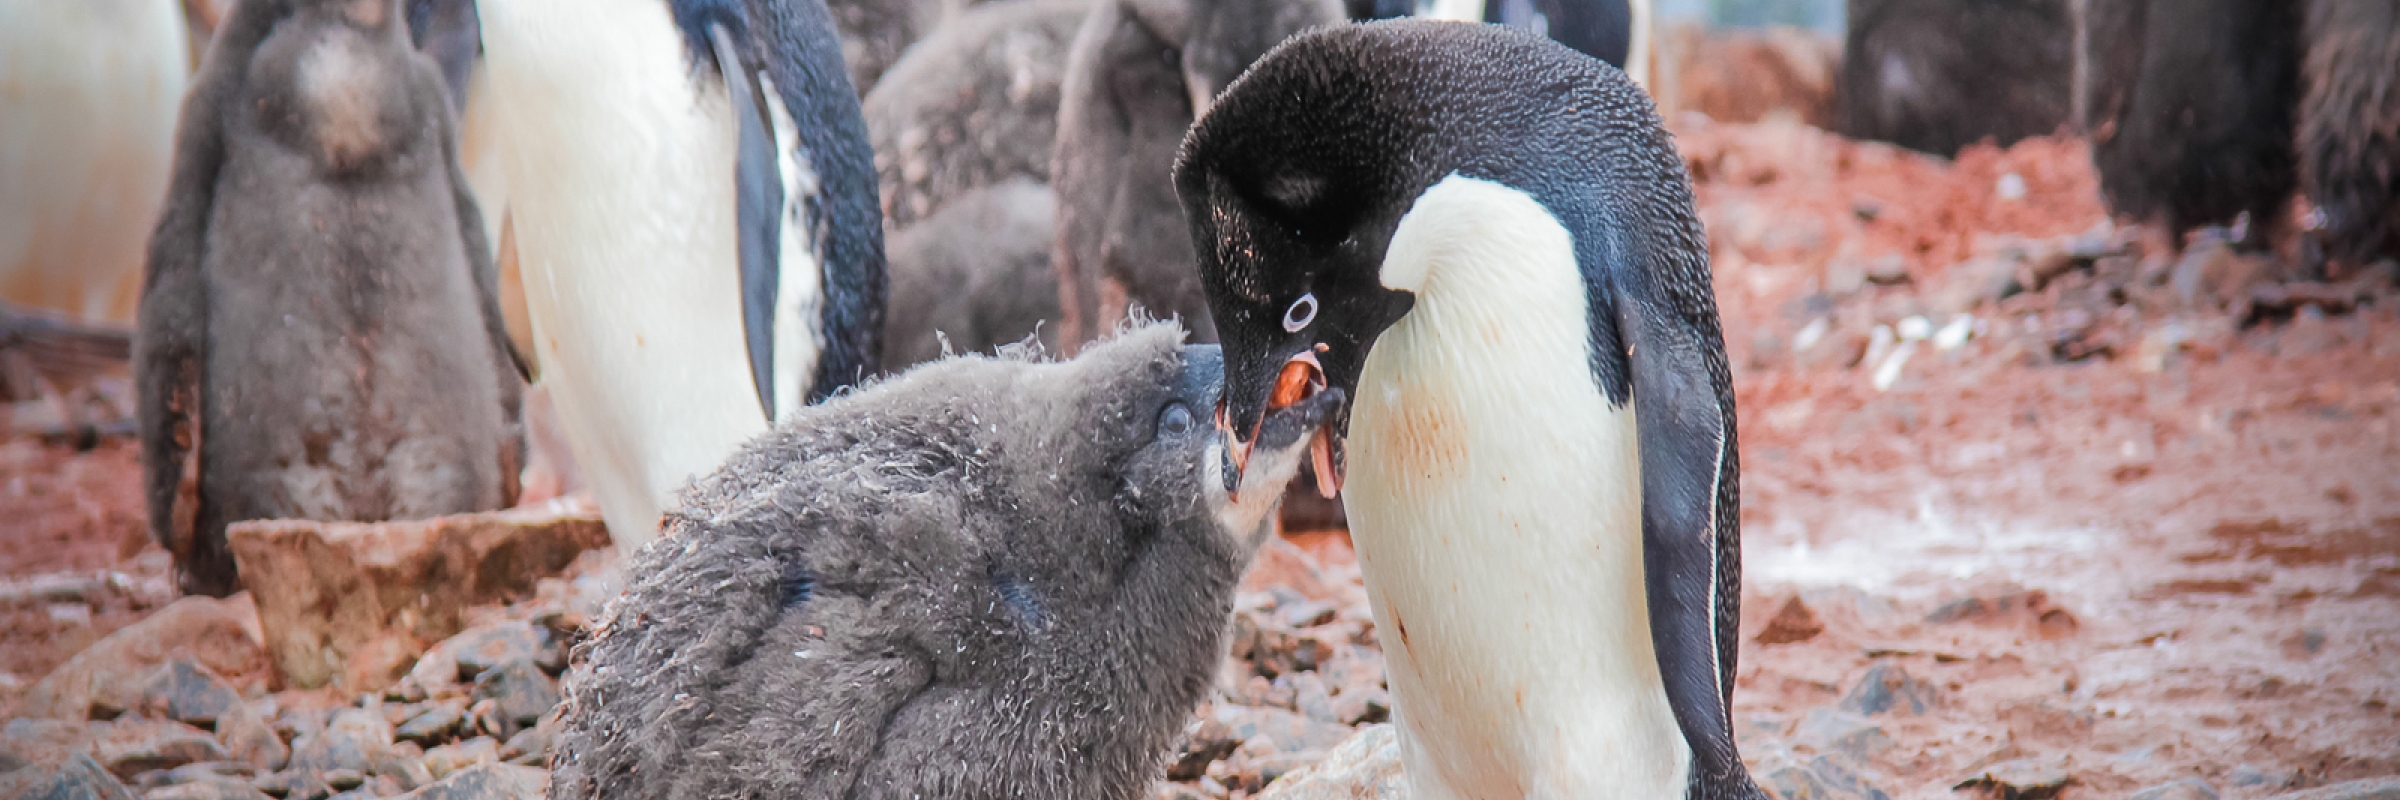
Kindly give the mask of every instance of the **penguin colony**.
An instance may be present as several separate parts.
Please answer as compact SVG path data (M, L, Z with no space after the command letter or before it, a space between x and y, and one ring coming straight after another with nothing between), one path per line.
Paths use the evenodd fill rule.
M2072 128L2088 135L2105 199L2113 212L2156 227L2175 239L2198 227L2246 222L2243 245L2279 249L2297 231L2300 267L2332 276L2400 254L2400 78L2400 10L2382 0L2077 0L1887 2L1858 0L1851 5L1840 92L1842 132L1945 155L1987 137L2000 144ZM2300 221L2291 214L2293 194L2304 196L2314 213Z
M810 410L752 442L687 496L665 539L635 556L631 584L580 651L584 665L570 677L550 798L807 798L1031 797L1124 800L1145 791L1221 659L1233 590L1314 430L1341 395L1325 392L1270 419L1238 487L1228 481L1225 438L1206 422L1223 386L1215 347L1181 345L1181 329L1157 323L1092 347L1071 363L972 357L944 360Z
M1016 234L1051 227L1059 306L1018 308L1008 324L1063 311L1067 349L1150 309L1178 315L1228 349L1183 345L1185 326L1144 326L1055 365L1017 356L945 359L857 392L883 348L884 233L863 119L825 5L801 0L250 0L223 24L188 111L174 191L153 245L140 354L151 498L162 519L419 516L505 504L514 491L517 390L495 254L517 260L538 364L617 536L638 549L629 592L612 606L573 677L552 796L1137 796L1210 680L1236 579L1304 458L1329 497L1345 478L1378 620L1397 635L1392 677L1411 779L1420 796L1759 796L1734 751L1727 716L1739 568L1733 418L1724 357L1687 181L1646 98L1618 71L1536 32L1410 21L1291 33L1340 20L1342 7L1320 0L1096 3L1082 20L1058 92L1055 227L1027 213L1048 190L1019 178L966 187L913 219ZM221 314L220 304L278 308L402 290L450 301L374 304L408 320ZM278 283L241 271L338 257L355 269L366 245L410 268L405 278L334 271ZM941 284L987 282L956 241L909 237L907 252ZM258 401L258 376L298 367L381 379ZM454 115L491 148L490 213L470 200ZM1538 29L1592 10L1520 3L1488 12ZM429 468L387 438L413 429L405 443L482 458ZM300 498L314 488L346 504L267 508L218 501ZM1507 520L1515 541L1439 542L1434 529L1494 531ZM208 574L202 539L169 537L192 575ZM1569 25L1586 51L1639 50ZM282 324L303 350L251 345ZM314 237L295 228L312 215L349 214ZM405 356L417 389L401 388L386 361ZM1509 486L1489 464L1539 471ZM280 484L236 480L255 463Z
M150 248L134 353L148 505L153 532L173 555L184 591L223 597L241 588L223 531L234 520L286 518L375 521L497 509L514 503L521 454L517 421L520 380L508 349L478 211L457 164L447 92L435 64L413 50L397 5L390 0L245 0L225 21L184 105L169 193Z
M1387 663L1405 772L1414 797L1763 797L1736 753L1730 721L1739 601L1738 467L1730 377L1689 180L1647 97L1619 72L1547 40L1507 28L1410 21L1338 28L1293 39L1252 67L1192 129L1175 171L1226 357L1227 391L1220 424L1244 439L1287 397L1293 373L1356 398L1316 444L1317 480L1341 487Z

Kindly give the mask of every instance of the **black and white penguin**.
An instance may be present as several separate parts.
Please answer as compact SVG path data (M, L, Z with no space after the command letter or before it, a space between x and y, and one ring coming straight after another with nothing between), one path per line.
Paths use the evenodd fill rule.
M1542 34L1583 53L1626 71L1636 82L1647 86L1650 40L1651 0L1418 0L1414 15L1421 18L1500 24ZM1379 0L1377 10L1389 10L1394 0Z
M134 317L146 238L167 189L178 108L187 85L189 64L183 11L175 0L0 0L0 115L0 301L66 313L91 322L130 324Z
M489 193L505 197L504 237L513 240L540 371L583 475L619 543L635 546L653 536L675 492L777 420L873 373L885 294L884 256L871 150L834 27L822 0L479 0L482 72L472 78L468 130L492 132L502 175Z
M1405 770L1419 800L1534 797L1763 798L1738 756L1728 717L1736 654L1739 553L1735 412L1703 236L1684 166L1646 96L1617 71L1544 38L1498 26L1393 20L1297 36L1255 64L1192 129L1175 172L1226 357L1227 393L1219 422L1245 438L1275 406L1337 388L1353 399L1315 449L1320 483L1340 486L1386 656Z

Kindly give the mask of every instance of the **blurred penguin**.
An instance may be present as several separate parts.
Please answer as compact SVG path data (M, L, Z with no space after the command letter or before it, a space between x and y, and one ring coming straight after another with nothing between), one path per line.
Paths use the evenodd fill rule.
M134 352L148 504L154 532L171 553L184 591L223 597L241 588L223 533L231 521L275 518L376 521L498 509L514 502L521 454L517 422L520 379L506 342L478 212L457 165L451 107L438 67L411 48L398 0L243 0L218 30L177 129L174 179L150 246Z
M1061 286L1061 345L1071 350L1116 328L1137 305L1158 316L1179 318L1198 342L1216 342L1216 327L1206 308L1190 235L1168 176L1187 128L1250 63L1294 33L1341 22L1345 9L1335 0L1101 0L1083 24L1069 56L1052 169L1059 214L1054 266Z
M489 137L505 207L494 225L520 269L535 358L580 471L620 545L635 547L655 536L675 493L781 418L875 373L886 286L871 149L833 23L822 0L481 0L477 7L483 63L467 77L467 149Z
M190 66L183 9L176 0L0 0L0 84L9 88L0 94L0 301L68 313L92 321L131 323L138 294L142 246L167 187L177 114Z

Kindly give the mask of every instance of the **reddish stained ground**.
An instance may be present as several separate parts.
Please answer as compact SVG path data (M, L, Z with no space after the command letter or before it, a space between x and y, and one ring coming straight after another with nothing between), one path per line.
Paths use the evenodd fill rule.
M1870 748L1869 779L1896 797L1953 797L1952 785L1996 763L2026 758L2074 776L2065 799L2110 797L2178 777L2204 777L2228 797L2252 797L2330 781L2400 773L2400 347L2400 302L2391 296L2358 313L2231 333L2147 369L2131 357L2056 364L2024 357L2005 334L1914 357L1888 392L1871 387L1867 371L1737 357L1748 587L1736 717L1747 755L1762 771L1807 758L1800 729L1811 714L1836 706L1874 660L1887 659L1934 689L1926 714L1876 718L1890 742ZM2090 230L2103 219L2082 143L2064 139L1971 149L1951 163L1787 125L1685 127L1679 132L1711 230L1728 339L1739 350L1763 331L1786 339L1806 321L1788 310L1821 284L1827 263L1900 252L1915 283L1927 285L1993 233L2045 238ZM114 441L89 454L23 440L0 444L0 576L116 570L157 582L164 564L142 534L138 473L131 444ZM108 599L88 623L40 604L0 609L0 708L80 645L137 617L144 600ZM1796 643L1760 644L1767 620L1796 595L1822 619L1823 631ZM1342 536L1315 534L1303 546L1337 561L1348 548ZM2022 199L2000 197L2002 177L2023 181ZM1957 601L1980 598L1986 613L1959 615ZM1896 288L1843 302L1885 303Z

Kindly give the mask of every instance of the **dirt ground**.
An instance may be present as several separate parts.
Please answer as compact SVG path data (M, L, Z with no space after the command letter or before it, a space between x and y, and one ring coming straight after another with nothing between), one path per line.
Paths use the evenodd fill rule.
M1864 781L1899 798L1953 797L1953 787L1996 767L2067 775L2063 798L2112 797L2182 777L2201 777L2230 797L2253 797L2340 780L2400 774L2400 327L2400 294L2271 314L2230 285L2231 303L2192 283L2226 270L2140 248L2139 237L2108 224L2080 142L2043 139L1941 161L1787 125L1731 126L1677 121L1710 232L1740 408L1746 596L1736 720L1747 757L1761 774L1823 754L1826 719L1873 669L1903 700L1843 745ZM144 537L135 447L114 439L89 452L21 438L0 447L0 710L74 650L169 600L163 555ZM2103 253L2014 292L1985 290L1963 270L2016 246L2029 270L2051 270L2037 241L2076 240ZM1316 536L1308 544L1330 562L1346 558L1341 538Z

